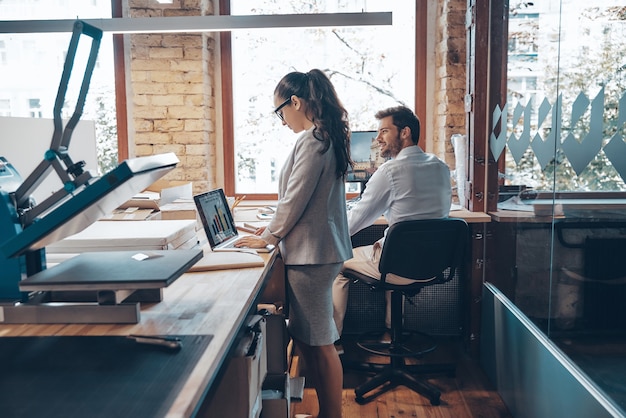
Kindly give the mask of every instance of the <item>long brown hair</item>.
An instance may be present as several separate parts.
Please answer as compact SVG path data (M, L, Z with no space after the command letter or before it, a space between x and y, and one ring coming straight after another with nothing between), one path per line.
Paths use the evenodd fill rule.
M317 69L312 69L308 73L292 72L284 76L275 88L274 95L285 100L294 95L305 101L307 105L307 115L315 125L313 132L315 138L324 143L323 154L332 146L336 159L336 173L338 178L346 175L349 166L353 165L350 154L350 131L347 112L338 97L331 81L323 72Z

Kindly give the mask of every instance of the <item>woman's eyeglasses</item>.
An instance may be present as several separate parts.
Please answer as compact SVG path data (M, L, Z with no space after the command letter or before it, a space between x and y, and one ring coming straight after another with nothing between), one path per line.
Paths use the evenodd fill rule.
M291 98L290 98L286 100L275 109L274 112L281 120L282 121L284 122L284 118L282 110L285 106L291 102Z

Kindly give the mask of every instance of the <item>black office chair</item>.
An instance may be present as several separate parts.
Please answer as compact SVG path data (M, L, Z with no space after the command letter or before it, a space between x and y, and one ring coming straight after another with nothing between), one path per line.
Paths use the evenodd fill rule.
M389 364L365 364L364 369L380 372L355 389L356 401L361 404L366 403L383 393L399 385L403 385L429 398L432 405L439 405L441 392L425 380L420 380L414 375L423 374L445 373L454 376L455 364L431 365L426 364L412 365L406 364L405 357L415 357L419 358L437 348L433 337L419 331L403 329L403 296L411 297L420 292L422 288L451 280L463 265L466 247L469 240L468 226L464 219L446 218L444 219L405 221L392 225L388 230L379 263L380 280L359 273L349 269L344 269L343 274L354 281L360 281L379 291L391 290L391 341L381 341L380 332L360 334L356 345L370 353L390 357ZM414 281L410 284L404 285L392 284L386 281L386 276L391 273ZM377 388L380 390L366 397L365 395Z

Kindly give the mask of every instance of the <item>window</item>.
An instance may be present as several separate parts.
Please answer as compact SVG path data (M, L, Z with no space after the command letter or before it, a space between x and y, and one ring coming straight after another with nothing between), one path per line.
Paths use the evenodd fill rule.
M29 116L32 118L42 118L43 116L41 109L40 99L36 98L32 98L28 100L29 104Z
M0 99L0 116L10 116L11 114L11 101L8 99Z
M0 91L3 97L11 98L12 108L8 110L13 117L53 118L53 110L71 35L67 33L21 33L19 34L0 34L0 63L3 67L0 82ZM107 172L117 164L117 136L116 127L112 36L105 33L100 44L97 64L91 79L89 91L81 119L95 121L98 153L99 172ZM80 0L67 0L60 2L44 2L32 0L5 0L0 3L0 16L7 20L21 20L74 19L78 16L85 19L111 16L111 0L94 0L87 2ZM69 118L73 114L85 67L83 61L85 55L81 49L91 47L81 37L62 113L62 118ZM2 107L2 114L7 111Z
M231 15L266 14L393 11L393 26L375 27L296 29L274 29L247 31L236 31L232 33L233 142L232 157L234 161L235 194L276 193L278 173L297 135L282 125L273 114L273 89L282 76L291 71L307 71L313 68L323 69L331 79L349 115L352 129L361 130L376 128L375 112L380 109L399 104L413 106L415 86L415 2L390 2L383 0L355 0L346 2L337 0L313 0L306 2L295 2L289 6L276 0L231 0Z
M0 41L0 65L5 66L7 63L7 53L5 43L5 41L1 40Z
M508 84L506 110L502 117L507 120L507 130L501 135L492 135L492 150L501 150L506 157L506 171L500 174L508 185L523 185L541 190L580 191L626 191L626 168L623 147L626 128L623 122L626 117L626 66L623 52L626 46L626 25L622 13L624 7L611 7L604 5L590 7L584 0L573 0L568 8L551 8L549 4L516 1L511 3L509 14Z

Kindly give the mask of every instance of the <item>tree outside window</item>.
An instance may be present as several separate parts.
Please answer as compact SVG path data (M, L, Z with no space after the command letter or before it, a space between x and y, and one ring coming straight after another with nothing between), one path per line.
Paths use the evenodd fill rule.
M232 35L234 137L236 193L275 193L277 189L277 175L297 136L280 122L273 114L273 91L280 78L291 71L306 72L314 68L322 69L331 79L341 100L348 111L352 130L376 129L377 122L374 116L379 109L400 104L414 105L415 67L415 5L414 1L390 2L383 0L312 0L307 2L270 0L231 0L232 15L392 11L394 26L302 29L272 29L248 31L234 31Z

